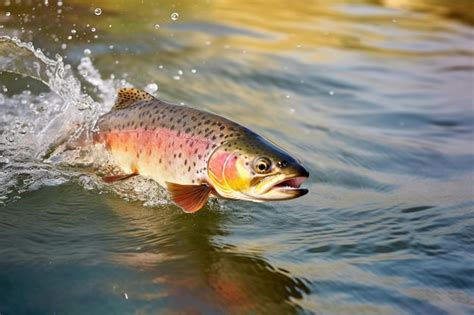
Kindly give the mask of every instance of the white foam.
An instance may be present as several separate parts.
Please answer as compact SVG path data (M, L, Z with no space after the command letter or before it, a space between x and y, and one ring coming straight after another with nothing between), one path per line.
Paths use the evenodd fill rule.
M106 151L97 146L87 145L70 151L65 144L79 138L90 139L91 132L99 116L111 109L118 88L131 85L122 80L116 80L113 76L104 80L88 56L83 57L78 67L78 72L86 82L98 91L96 100L82 92L82 86L69 65L65 65L61 56L56 55L56 59L50 59L39 49L35 49L31 43L24 43L14 38L3 36L0 39L0 71L10 72L33 78L42 82L49 87L50 92L35 95L26 89L19 94L11 96L0 93L0 205L20 198L23 193L34 190L46 185L57 185L70 181L78 183L86 189L94 189L100 192L112 192L130 200L141 200L145 205L156 206L165 202L161 188L155 183L142 178L133 179L117 185L105 185L99 177L116 170L112 160Z

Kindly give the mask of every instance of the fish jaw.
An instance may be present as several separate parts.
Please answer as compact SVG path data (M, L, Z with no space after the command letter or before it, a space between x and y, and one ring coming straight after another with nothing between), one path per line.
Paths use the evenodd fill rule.
M304 181L309 177L309 173L300 162L272 145L269 145L265 142L256 142L257 145L249 146L246 150L243 139L241 143L232 140L232 144L236 147L226 145L219 147L212 153L208 166L208 176L210 183L218 194L224 198L244 200L256 202L272 201L293 199L304 195L308 193L307 189L301 187ZM255 162L261 158L262 154L262 148L264 148L263 155L272 159L272 166L267 173L259 174L255 167ZM258 147L257 152L251 152L252 147ZM285 162L285 166L281 166L283 161ZM247 140L248 143L253 140Z
M270 176L261 180L254 188L251 194L256 201L268 201L287 200L300 197L308 193L308 189L301 188L302 183L307 179L309 174L302 172L304 173L290 175L282 174Z

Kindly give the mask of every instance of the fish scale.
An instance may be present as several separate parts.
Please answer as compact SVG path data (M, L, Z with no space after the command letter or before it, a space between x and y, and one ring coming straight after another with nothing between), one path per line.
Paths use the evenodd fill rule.
M101 117L98 122L100 142L104 141L120 164L130 166L123 171L130 172L136 168L140 174L158 179L159 183L164 186L163 177L178 184L193 184L202 180L207 166L207 159L214 148L223 142L246 133L241 126L215 115L187 107L169 104L157 100L153 101L139 101L127 108L120 108ZM186 173L191 173L185 177Z
M223 117L210 113L185 106L170 104L159 100L145 92L130 88L120 89L116 104L110 112L100 117L95 128L94 142L104 144L124 173L118 176L106 177L110 181L128 178L137 174L151 178L170 191L173 200L185 210L191 210L204 204L195 205L196 199L205 203L202 195L223 197L235 199L249 199L244 197L233 196L226 192L226 185L230 177L235 176L240 180L237 170L233 168L229 178L220 178L224 164L234 165L235 160L242 159L243 165L250 166L249 155L242 155L245 150L251 150L253 155L263 155L270 149L277 149L249 129ZM210 163L215 152L219 152L214 160L222 164ZM178 199L185 198L189 204ZM214 171L207 169L211 164Z

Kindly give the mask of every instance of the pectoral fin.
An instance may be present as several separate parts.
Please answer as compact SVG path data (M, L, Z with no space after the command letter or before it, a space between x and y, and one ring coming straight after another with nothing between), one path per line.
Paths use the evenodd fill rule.
M211 192L211 188L207 184L197 185L184 185L172 183L167 182L167 189L169 193L171 200L177 205L182 208L185 212L190 213L195 212L202 208L207 203L209 196Z
M129 174L125 174L106 176L102 177L102 180L107 183L112 183L118 181L124 180L132 177L138 175L138 173L133 173Z

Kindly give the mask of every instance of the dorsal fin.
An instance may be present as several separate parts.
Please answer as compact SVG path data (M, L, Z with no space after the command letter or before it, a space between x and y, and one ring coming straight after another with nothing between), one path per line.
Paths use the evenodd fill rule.
M146 92L135 88L122 88L118 91L118 95L115 103L111 110L113 110L126 108L138 101L151 101L156 99L153 96Z

